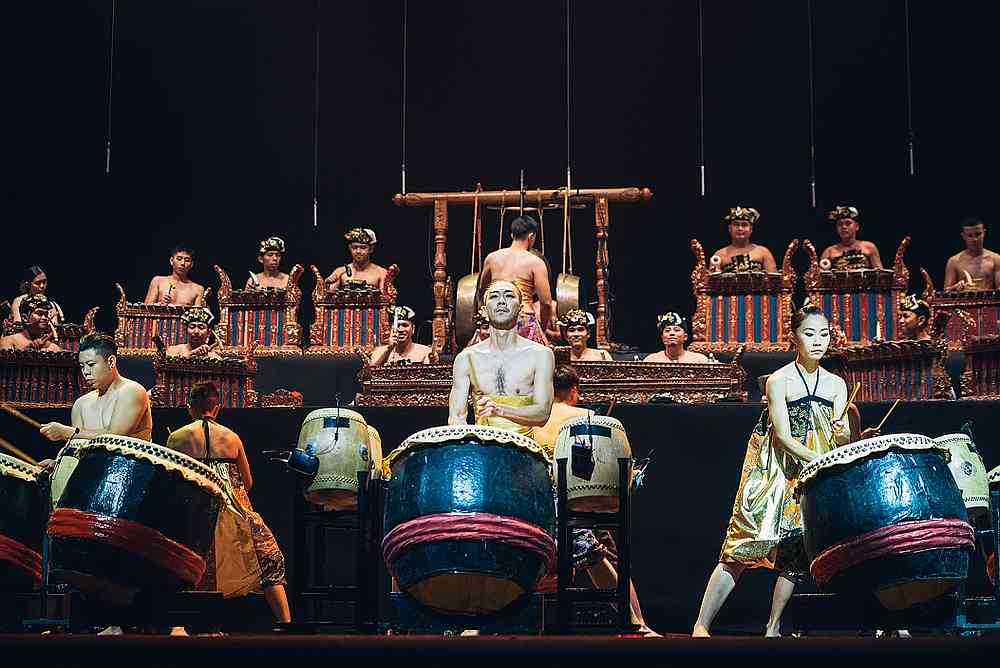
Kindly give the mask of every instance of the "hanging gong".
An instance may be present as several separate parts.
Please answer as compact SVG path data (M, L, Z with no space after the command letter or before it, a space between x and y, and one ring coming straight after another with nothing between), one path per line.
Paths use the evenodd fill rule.
M479 308L478 289L479 271L462 277L457 283L456 292L455 332L457 345L462 349L475 333L474 317Z
M583 282L580 277L570 273L559 273L556 282L557 317L561 318L570 310L582 308L580 305L585 303L584 287Z

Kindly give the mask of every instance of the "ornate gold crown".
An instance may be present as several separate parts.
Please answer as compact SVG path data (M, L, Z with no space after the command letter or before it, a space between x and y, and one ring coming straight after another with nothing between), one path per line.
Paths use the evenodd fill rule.
M911 311L916 311L922 308L923 309L929 312L930 308L928 303L914 294L909 294L900 299L899 304L900 310Z
M276 251L284 255L286 247L285 243L280 237L273 236L261 241L259 245L259 254L262 255L269 251Z
M592 327L595 323L593 315L580 309L573 309L566 313L558 322L559 326L566 328L576 325L581 325L587 327Z
M350 243L359 243L372 245L378 242L374 230L367 228L353 228L346 233L344 238Z
M209 309L203 306L192 306L185 310L180 320L185 324L193 322L198 322L203 323L207 326L211 326L214 321L214 316Z
M392 308L392 314L393 318L397 318L413 322L416 316L416 315L412 308L404 305L400 305Z
M661 330L667 326L677 326L684 327L686 320L679 314L675 312L669 312L664 314L657 316L656 325L658 330L663 331Z
M759 220L760 216L759 212L756 209L749 207L736 206L729 209L728 214L723 218L724 222L728 223L740 220L749 222L750 224L754 224Z
M23 299L18 306L22 319L37 309L43 309L47 312L53 308L52 304L44 294L36 294Z
M832 221L838 221L842 219L846 219L857 220L860 215L859 211L856 207L850 206L838 206L827 213L827 218Z

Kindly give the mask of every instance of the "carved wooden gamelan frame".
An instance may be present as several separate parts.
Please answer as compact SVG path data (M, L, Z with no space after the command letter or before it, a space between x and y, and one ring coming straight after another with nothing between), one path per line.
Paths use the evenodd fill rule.
M992 400L1000 400L1000 335L990 335L988 336L973 336L964 341L964 368L960 383L961 399ZM964 315L963 311L958 312Z
M213 266L220 280L220 286L218 292L219 316L216 332L223 346L242 355L250 352L248 345L229 346L230 334L229 316L231 310L240 310L244 307L267 306L277 310L284 309L284 329L285 343L280 346L266 346L258 343L253 354L258 357L289 357L302 355L301 326L297 320L298 309L302 296L301 290L298 284L304 270L301 265L295 264L290 271L286 290L235 290L227 273L218 265Z
M53 340L66 351L78 352L79 341L84 335L95 332L94 320L99 307L95 306L86 312L82 324L65 322L54 326L59 340ZM2 322L2 336L7 336L21 331L24 325L23 321L14 321L8 318Z
M151 341L149 347L126 347L127 336L131 335L134 324L133 318L169 320L176 320L176 326L180 329L180 318L188 307L174 304L146 304L142 302L128 302L122 285L115 283L119 293L119 299L116 305L117 326L114 336L119 355L143 357L155 357L157 353L157 347Z
M252 355L239 358L180 357L167 355L163 351L158 353L153 364L156 383L150 392L151 402L154 407L186 406L186 397L178 395L179 389L175 384L181 376L189 376L193 382L211 381L220 378L236 378L242 387L246 407L256 407L260 399L255 388L256 362Z
M7 349L0 352L0 400L17 408L45 408L70 406L83 393L82 378L79 371L78 354L72 351L14 350ZM32 395L50 397L59 396L64 398L60 401L49 401L26 399Z
M697 239L692 239L690 245L696 260L691 275L692 288L696 303L696 308L692 321L692 337L689 349L701 352L734 352L740 349L750 352L784 352L788 350L789 333L791 329L792 301L797 275L791 264L791 259L800 244L798 240L792 240L786 249L779 273L753 272L737 273L725 278L719 273L711 274L708 270L703 247ZM778 294L778 342L708 341L712 298L723 294ZM748 308L746 316L747 332L752 330L753 314ZM729 321L730 331L736 331L737 325L735 314L731 314ZM720 287L736 291L722 293Z
M372 367L365 364L359 372L358 377L362 388L353 402L359 406L447 406L452 384L452 364L407 364Z
M908 236L903 238L897 249L892 269L872 269L861 271L837 270L825 270L820 267L820 262L815 248L809 239L803 240L802 245L809 258L809 268L804 275L805 290L812 303L822 308L823 296L829 294L834 295L853 294L863 292L889 292L895 306L906 292L909 282L909 272L904 261L905 252L912 240ZM833 321L839 322L839 300L833 299L832 314ZM880 303L877 307L876 315L879 322L885 320L885 306ZM870 341L862 327L862 340L849 340L850 343L864 345ZM849 332L852 324L849 312L844 317Z
M324 333L327 326L326 308L376 307L379 311L381 324L379 345L387 344L390 336L391 309L396 305L399 293L393 283L399 272L399 267L394 263L387 270L382 291L358 291L346 289L327 291L324 276L315 265L310 265L316 281L312 296L314 311L314 321L310 328L309 345L303 353L308 356L354 356L361 352L371 352L376 346L372 344L361 346L347 345L340 347L326 345ZM360 339L360 323L354 322L354 340Z
M956 318L949 327L947 343L951 351L964 351L973 338L987 338L993 334L978 337L979 322L974 312L984 308L1000 308L1000 289L975 291L936 291L929 274L922 269L925 281L924 299L934 311L946 311L954 314Z
M418 207L433 206L435 238L434 277L433 348L437 351L444 350L446 343L452 339L453 332L449 331L448 308L449 298L447 264L448 205L495 205L513 208L521 203L521 192L516 191L438 192L396 194L392 201L398 206ZM629 187L625 188L570 189L569 206L591 203L595 206L596 272L597 306L595 316L598 348L610 348L607 338L607 278L605 270L608 262L607 240L609 223L608 206L610 202L631 203L649 200L653 194L648 188ZM527 189L527 193L531 203L540 205L551 204L563 206L566 194L566 189Z

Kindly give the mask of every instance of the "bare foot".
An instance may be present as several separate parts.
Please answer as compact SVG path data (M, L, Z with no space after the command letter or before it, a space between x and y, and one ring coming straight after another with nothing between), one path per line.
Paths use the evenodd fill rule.
M780 628L773 629L770 627L765 628L765 637L772 638L778 638L782 637L780 633Z
M708 629L703 626L699 625L695 625L692 634L692 638L704 638L711 637L708 631Z
M643 637L648 638L660 638L663 636L654 631L644 624L639 626L639 632Z

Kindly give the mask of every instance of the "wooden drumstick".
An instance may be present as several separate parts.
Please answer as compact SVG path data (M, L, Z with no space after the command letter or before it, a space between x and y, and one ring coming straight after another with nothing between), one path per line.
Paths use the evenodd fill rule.
M970 274L967 270L963 270L963 272L965 276L967 284L971 287L975 284Z
M861 387L861 382L856 382L854 387L850 395L849 400L845 406L838 420L838 421L842 421L846 415L850 407L854 402L856 396Z
M610 416L617 403L617 397L613 397L611 401L605 414L605 416Z
M0 402L0 409L25 422L36 429L40 429L43 425L15 408L9 404Z
M897 398L883 418L882 420L876 428L877 431L880 431L882 427L900 402L900 399Z
M37 466L38 462L5 439L0 436L0 447L1 447L9 452L13 455L33 465Z

